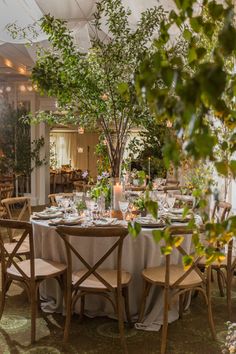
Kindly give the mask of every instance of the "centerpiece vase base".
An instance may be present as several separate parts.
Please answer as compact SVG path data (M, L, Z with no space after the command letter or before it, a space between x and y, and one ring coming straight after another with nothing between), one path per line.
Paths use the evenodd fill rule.
M122 212L119 210L113 210L115 209L111 210L111 217L113 218L117 218L119 220L123 220Z

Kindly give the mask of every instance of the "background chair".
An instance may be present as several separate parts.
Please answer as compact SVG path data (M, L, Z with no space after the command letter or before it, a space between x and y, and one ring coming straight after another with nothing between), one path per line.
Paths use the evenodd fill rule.
M7 291L8 291L12 281L17 281L22 283L26 289L31 306L31 342L35 342L36 322L37 310L39 298L38 293L39 286L42 281L46 279L56 278L61 286L63 283L61 278L66 276L66 265L56 262L35 258L34 251L32 228L31 224L27 222L10 220L0 219L0 239L1 261L1 275L2 289L0 309L0 319L1 319L4 309ZM7 248L5 247L3 229L17 230L20 235L18 241L15 243L11 253L9 253ZM17 262L16 260L17 254L24 242L26 238L28 238L30 247L29 259Z
M58 206L57 199L57 197L68 198L73 198L73 193L56 193L54 194L50 194L48 195L49 201L51 206Z
M193 263L186 272L182 265L171 265L171 255L167 254L165 257L165 265L157 267L149 268L143 270L142 275L144 282L144 288L139 319L138 321L141 322L143 318L145 310L146 300L152 286L158 286L162 288L164 293L164 301L163 320L162 331L161 350L161 354L166 353L168 322L168 311L171 303L171 299L175 296L179 296L179 309L180 317L182 317L183 309L184 296L192 290L197 290L203 294L208 310L208 318L212 336L215 340L215 332L212 314L211 303L210 274L211 270L209 266L205 274L202 273L197 266L200 259L200 257L195 258ZM192 237L192 231L187 227L183 227L170 227L169 232L171 237L182 235L186 237ZM179 245L177 249L181 256L186 256L189 254Z
M232 206L230 203L222 201L215 201L213 209L211 219L217 221L223 221L228 217L231 210Z
M227 304L228 318L231 319L231 303L232 281L233 275L236 268L236 258L233 254L234 238L232 238L228 244L225 261L224 259L222 263L213 262L211 266L212 271L216 271L217 277L217 281L219 290L222 297L224 296L224 287L226 288ZM232 207L231 203L225 202L215 202L211 218L216 222L223 222L228 217ZM198 265L201 270L204 270L206 266L206 260L204 256ZM221 250L224 252L226 250Z
M93 228L87 228L58 226L57 231L65 243L67 258L67 280L66 303L66 321L64 333L64 341L68 339L70 325L71 315L74 306L77 300L81 299L81 316L83 315L85 304L85 296L88 294L97 294L103 296L109 300L118 316L120 336L124 352L127 352L124 334L123 311L123 299L124 299L127 318L130 323L128 292L128 286L132 276L127 272L122 270L122 254L123 242L128 233L127 229L121 227ZM82 238L80 237L109 238L115 240L106 252L104 250L104 255L97 260L94 264L90 265L80 253L80 251L74 248L71 243L73 237ZM117 251L116 262L117 266L116 270L100 269L100 268L110 255ZM77 258L83 265L85 269L74 271L72 269L72 256Z
M13 198L8 198L1 200L1 204L4 209L5 215L4 219L5 218L7 219L20 221L23 220L29 220L29 219L31 215L31 203L30 198L24 197L11 197ZM14 242L14 234L10 228L9 230L9 234L10 242Z

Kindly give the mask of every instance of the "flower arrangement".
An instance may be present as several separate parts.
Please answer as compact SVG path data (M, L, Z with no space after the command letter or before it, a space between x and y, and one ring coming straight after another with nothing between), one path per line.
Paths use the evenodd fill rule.
M145 171L141 170L142 171L139 171L135 169L132 169L130 177L131 175L132 182L135 186L136 182L138 186L139 184L139 186L144 184L146 179L146 175Z
M101 197L103 196L105 198L105 202L106 206L108 206L111 200L111 189L109 180L110 176L110 174L109 173L105 171L106 172L102 172L102 174L97 176L97 182L93 188L92 187L91 192L90 194L93 199L97 200Z
M231 354L236 353L236 323L226 322L228 329L226 339L222 352L224 354Z
M133 203L136 208L143 213L146 211L145 202L145 196L143 194L139 196L140 197L135 200L134 201Z
M83 179L87 179L89 174L87 170L86 170L82 172L82 177Z
M81 175L82 175L83 180L87 182L87 183L91 185L92 184L94 184L94 180L93 178L89 176L89 172L86 170L84 171L83 171Z

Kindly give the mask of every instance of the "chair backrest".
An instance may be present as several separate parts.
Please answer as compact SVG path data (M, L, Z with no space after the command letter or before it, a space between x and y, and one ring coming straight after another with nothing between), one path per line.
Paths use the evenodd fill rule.
M8 198L1 200L1 203L4 209L5 209L6 219L21 221L27 217L29 220L31 213L31 205L30 198L24 197L11 197L13 198ZM12 242L15 235L15 233L9 228L8 234L9 234L10 241Z
M170 193L168 192L174 193L174 191L178 192L178 195L181 190L181 187L177 185L167 185L163 187L163 191L166 193Z
M165 183L166 187L167 185L172 186L170 185L174 186L172 185L177 186L181 183L179 181L175 179L167 178Z
M54 194L49 194L48 196L50 203L51 206L58 206L57 199L57 197L68 198L73 198L73 193L56 193Z
M4 279L6 270L12 266L14 266L19 273L21 274L24 279L33 281L35 277L34 258L34 252L33 239L32 226L30 223L22 221L8 220L4 219L0 219L0 240L1 262L1 267L2 279ZM26 239L27 237L29 241L30 250L29 254L30 264L30 277L19 267L16 260L17 252L20 248L23 243ZM17 232L18 238L16 242L14 242L15 247L12 250L10 254L4 246L4 241L5 237L4 236L9 229L13 232ZM3 231L6 230L6 232Z
M30 198L24 197L11 197L13 198L8 198L1 200L1 203L6 210L7 214L7 218L10 219L21 221L27 212L28 212L28 218L31 214L31 203ZM18 211L18 213L15 212Z
M190 256L194 255L193 243L192 242L193 230L192 230L187 226L172 226L168 228L171 237L182 236L187 237L191 237L191 251L189 252L186 251L181 244L178 246L176 248L179 253L182 257L186 256ZM205 282L209 280L209 270L207 269L207 277L204 275L198 267L198 263L199 263L203 256L196 256L193 261L192 265L179 277L175 280L174 284L171 285L171 287L175 287L181 285L181 284L186 278L190 273L195 272L199 275L202 280L203 283L207 283ZM166 271L165 278L165 282L167 287L170 287L170 268L171 254L167 254L165 257L166 260L165 265ZM208 268L211 268L210 265Z
M106 288L110 290L114 290L110 284L101 276L97 272L98 269L111 254L117 251L117 257L116 261L117 267L117 283L119 287L121 283L122 256L123 242L125 238L128 234L128 230L122 227L108 227L104 228L94 227L90 227L86 228L82 227L58 226L56 229L58 233L63 240L66 248L67 260L67 279L71 285L72 271L72 256L75 256L83 265L86 271L84 275L78 280L75 286L80 286L90 275L94 275ZM114 241L108 250L104 251L104 253L93 265L89 264L87 260L81 255L78 241L78 247L76 250L72 244L72 238L80 238L84 237L95 238L110 238L114 239Z
M14 187L9 187L5 188L0 188L0 201L4 199L11 198L13 195L14 191Z
M228 217L231 210L232 206L230 203L221 201L216 201L214 205L214 207L212 213L212 220L218 219L216 220L218 221L223 221Z

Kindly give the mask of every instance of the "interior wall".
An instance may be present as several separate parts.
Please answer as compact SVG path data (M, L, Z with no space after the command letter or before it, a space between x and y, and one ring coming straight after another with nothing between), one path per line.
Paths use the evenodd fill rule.
M98 142L99 137L100 136L96 133L85 132L84 134L78 134L77 130L73 131L59 130L52 130L50 136L50 140L51 146L54 150L54 154L57 161L57 168L61 168L61 165L71 164L72 168L84 170L89 170L91 176L95 177L97 174L97 170L96 163L97 159L95 153L95 149Z

